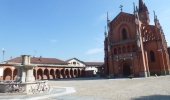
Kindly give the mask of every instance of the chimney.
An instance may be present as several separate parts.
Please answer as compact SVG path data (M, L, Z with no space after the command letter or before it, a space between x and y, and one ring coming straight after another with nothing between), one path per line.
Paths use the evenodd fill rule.
M42 56L39 57L42 58Z
M10 58L11 61L12 57L12 55Z

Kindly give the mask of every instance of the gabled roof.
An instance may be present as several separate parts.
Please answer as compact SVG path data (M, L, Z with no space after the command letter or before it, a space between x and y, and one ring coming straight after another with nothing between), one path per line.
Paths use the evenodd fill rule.
M84 62L76 58L71 58L65 61L68 62L73 59L74 59L84 64Z
M123 12L120 12L111 22L112 22L118 18L119 17L124 15L127 16L134 17L134 15L132 14L127 13Z
M31 57L30 61L31 59L30 63L37 64L63 64L61 65L69 64L67 62L54 58L49 58L35 57ZM22 57L18 57L14 58L10 60L6 61L7 62L21 63L22 63Z

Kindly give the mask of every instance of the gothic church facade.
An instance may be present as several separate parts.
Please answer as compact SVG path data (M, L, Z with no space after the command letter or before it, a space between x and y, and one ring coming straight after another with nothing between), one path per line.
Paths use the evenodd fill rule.
M108 13L107 16L107 28L108 32L107 33L105 29L104 51L105 55L104 59L105 69L105 74L110 76L111 77L129 77L127 76L132 75L135 77L148 77L151 75L159 74L162 75L169 75L170 73L170 63L167 44L163 30L155 13L154 11L154 25L150 25L150 21L148 9L143 0L139 0L139 7L135 6L135 3L134 6L134 13L132 14L126 13L121 11L112 21L109 20Z

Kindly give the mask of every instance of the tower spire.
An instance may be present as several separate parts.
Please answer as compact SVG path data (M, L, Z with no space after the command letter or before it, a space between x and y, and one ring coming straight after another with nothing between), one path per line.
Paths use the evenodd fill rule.
M110 25L110 22L108 12L107 13L107 22L108 34L110 30L109 23Z
M136 11L135 4L133 1L134 11L134 15Z
M106 26L105 27L105 32L104 30L105 39L107 37Z
M107 22L109 20L108 11L107 13Z
M150 22L149 13L146 5L145 4L144 2L143 4L143 0L139 0L139 8L138 9L139 17L142 23L147 24L151 23Z
M143 0L139 0L139 12L144 10L144 5Z
M154 13L154 21L158 21L157 16L155 13L155 11L153 11Z

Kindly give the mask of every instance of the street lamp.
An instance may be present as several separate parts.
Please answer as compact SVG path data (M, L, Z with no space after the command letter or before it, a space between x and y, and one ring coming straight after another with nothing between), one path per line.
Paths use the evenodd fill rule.
M6 49L2 48L3 56L3 62L4 60L4 56L5 50Z

